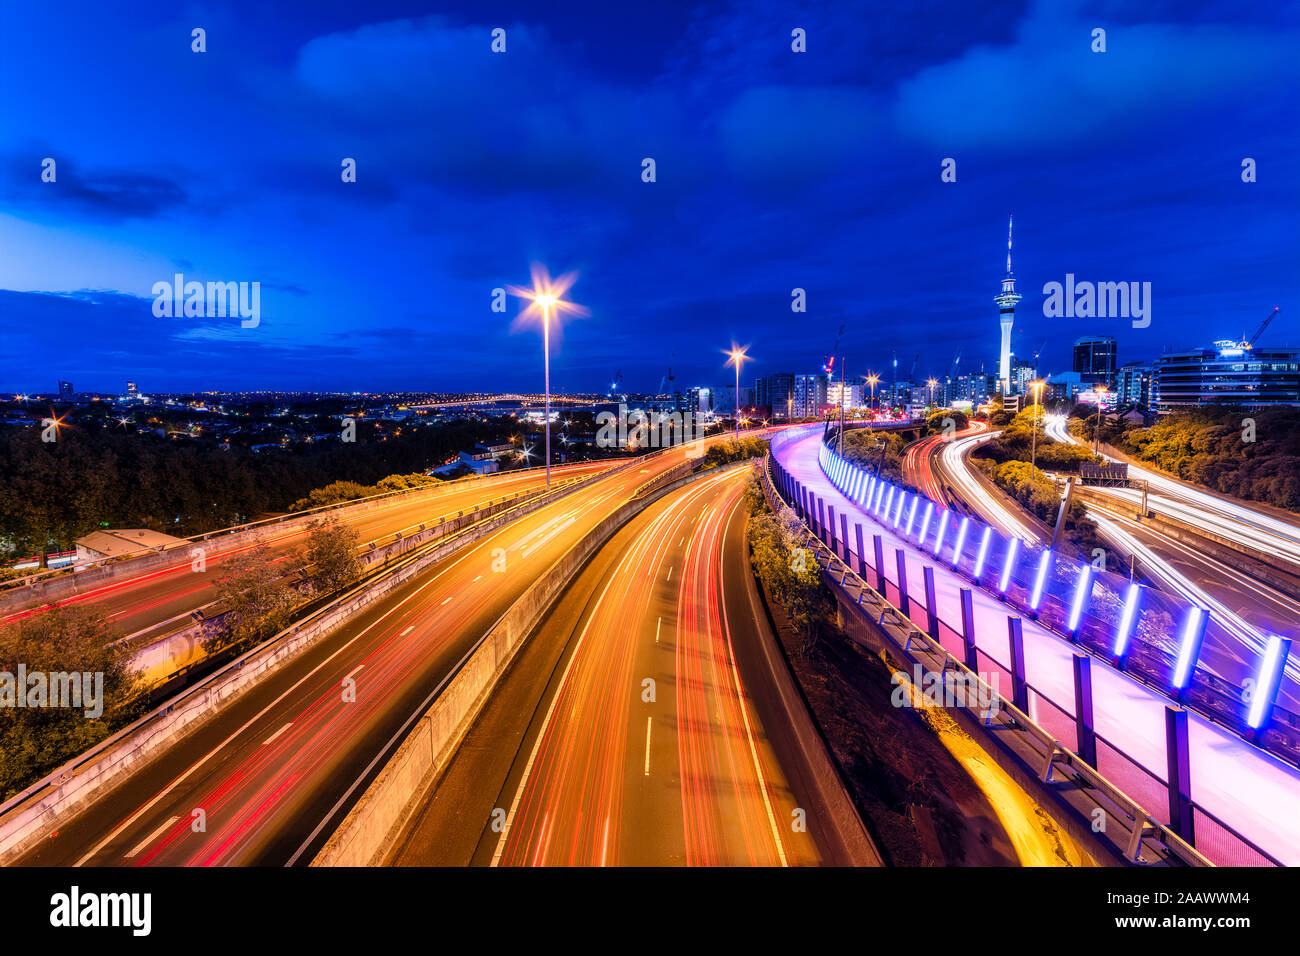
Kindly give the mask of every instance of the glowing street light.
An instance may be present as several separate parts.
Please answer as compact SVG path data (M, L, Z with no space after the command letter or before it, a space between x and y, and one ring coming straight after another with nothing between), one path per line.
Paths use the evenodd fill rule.
M740 347L733 342L730 352L725 352L729 357L726 364L735 364L735 412L736 422L735 433L738 438L740 424L739 383L741 368L747 357L747 350L748 346Z
M577 279L577 272L568 272L553 281L544 266L534 263L531 268L532 288L528 289L512 286L508 287L511 294L530 300L529 305L516 317L512 330L539 313L542 319L544 343L545 411L545 443L546 485L548 492L551 487L550 423L549 354L550 329L552 313L565 313L577 316L591 315L585 307L566 301L562 297Z
M1031 410L1033 428L1031 446L1031 474L1036 462L1036 437L1038 414L1037 408L1041 403L1041 391L1045 384L1043 380L1031 382L1031 387L1034 391L1034 406Z
M929 389L930 402L930 406L934 407L934 390L938 383L936 378L931 378L927 380L927 385Z
M1097 422L1094 431L1094 453L1097 452L1099 445L1099 434L1102 410L1107 386L1103 385L1096 386L1097 404Z
M875 416L875 388L879 380L880 376L874 373L870 373L867 377L867 381L871 387L871 402L873 421Z

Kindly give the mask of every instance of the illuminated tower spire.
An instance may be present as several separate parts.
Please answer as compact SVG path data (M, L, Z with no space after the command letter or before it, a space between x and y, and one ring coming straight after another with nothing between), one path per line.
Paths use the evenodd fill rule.
M1015 291L1015 283L1011 262L1013 217L1009 217L1006 273L1002 283L1002 292L994 298L1000 310L1001 342L999 369L999 378L1002 395L1010 395L1011 332L1013 327L1015 306L1023 297Z

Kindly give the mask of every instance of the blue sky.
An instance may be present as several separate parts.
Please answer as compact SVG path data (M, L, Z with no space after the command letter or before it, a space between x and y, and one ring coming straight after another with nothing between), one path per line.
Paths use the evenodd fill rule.
M1274 305L1283 307L1265 341L1300 346L1300 65L1300 3L1254 9L1232 2L905 4L750 2L704 4L482 3L443 6L375 3L163 3L14 5L6 11L0 57L0 390L49 392L60 377L85 390L119 391L129 377L146 389L531 389L540 386L540 338L490 310L494 287L526 283L531 261L581 273L571 295L593 314L566 324L551 363L556 389L601 390L620 369L627 389L654 390L671 364L680 386L731 381L719 349L739 340L756 356L745 375L818 368L843 323L849 373L917 362L917 375L944 374L959 349L962 369L994 368L1007 213L1016 214L1017 352L1044 349L1043 370L1065 367L1075 336L1115 333L1123 362L1252 331ZM1152 282L1152 323L1044 318L1042 286L1069 273L1086 280ZM227 318L155 318L151 286L178 272L198 281L260 281L262 322L250 330ZM792 288L807 289L807 313L790 313ZM358 160L358 182L340 182L342 158ZM58 182L40 182L42 158L56 158ZM206 29L207 53L191 53L191 28ZM492 28L506 29L507 53L490 52ZM1242 158L1258 161L1258 182L1241 182ZM957 182L939 181L944 157L957 159ZM657 183L641 182L642 158L657 160ZM807 53L790 51L792 28L807 31ZM1089 49L1095 27L1107 30L1105 54Z

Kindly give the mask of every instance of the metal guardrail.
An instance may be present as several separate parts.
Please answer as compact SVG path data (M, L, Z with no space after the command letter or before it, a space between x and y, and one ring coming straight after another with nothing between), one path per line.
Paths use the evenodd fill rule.
M65 762L50 773L0 804L0 818L47 788L60 782L151 722L166 716L193 696L207 692L208 686L230 672L240 670L257 655L269 652L278 644L295 636L304 629L337 610L339 606L373 585L376 581L367 579L352 586L273 635L207 675L199 682L185 688L154 707L147 713L82 753ZM416 549L403 553L397 562L387 570L387 574L394 574L417 562L431 550L444 546L450 541L473 534L484 521L496 521L513 510L526 508L530 511L566 496L577 488L570 487L563 489L553 488L551 492L530 498L504 511L466 526L450 536L428 542ZM575 483L586 483L608 476L611 472L600 472L575 480ZM188 667L176 673L184 674ZM629 465L641 459L633 459ZM626 465L613 470L622 470Z
M1191 866L1211 866L1210 861L1057 739L1004 697L984 679L917 626L847 564L801 521L798 531L825 575L868 620L887 636L901 656L942 678L955 671L977 690L976 699L997 699L1000 706L980 712L976 707L961 705L971 718L1000 738L1010 734L1020 737L1038 757L1037 777L1044 784L1058 784L1061 791L1070 791L1119 821L1126 839L1117 842L1109 827L1097 835L1111 844L1127 861L1138 864L1173 863ZM781 495L772 474L774 458L770 453L763 463L763 493L774 510L790 506Z

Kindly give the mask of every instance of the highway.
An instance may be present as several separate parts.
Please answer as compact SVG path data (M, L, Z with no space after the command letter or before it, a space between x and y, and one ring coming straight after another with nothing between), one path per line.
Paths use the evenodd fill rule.
M1129 461L1128 474L1132 478L1148 482L1147 508L1151 511L1204 529L1276 560L1280 558L1294 565L1300 565L1300 519L1285 519L1269 512L1265 506L1256 507L1207 491ZM1069 433L1065 416L1055 415L1046 417L1045 430L1051 439L1087 447L1085 443ZM1097 491L1125 499L1135 506L1141 503L1141 491L1129 488L1104 488ZM1104 455L1107 460L1116 460Z
M1300 618L1300 602L1230 565L1137 519L1123 506L1140 507L1141 493L1133 488L1090 487L1089 492L1115 501L1116 507L1088 499L1085 513L1125 556L1136 558L1138 569L1162 589L1210 609L1215 626L1206 640L1218 645L1222 651L1242 664L1241 671L1248 675L1266 646L1265 634L1291 634ZM1148 509L1199 528L1213 529L1218 534L1223 521L1233 522L1238 512L1255 514L1249 531L1237 524L1230 537L1267 554L1268 542L1278 540L1267 535L1266 526L1285 525L1272 517L1192 489L1159 475L1160 483L1151 485L1168 493L1148 493ZM1290 710L1300 713L1300 662L1293 653L1287 664L1280 700ZM1050 416L1045 429L1053 440L1083 444L1067 432L1063 416ZM1153 473L1130 465L1130 474L1143 477Z
M223 538L217 537L195 545L207 548L204 571L192 570L190 548L178 549L175 564L108 581L49 604L6 612L0 619L0 625L34 614L54 605L93 604L123 636L137 635L151 642L193 623L190 614L217 599L215 583L227 559L252 548L257 543L245 538L239 546L223 549ZM506 495L542 488L546 479L540 468L464 481L396 497L380 507L362 511L341 510L333 513L357 532L362 542L389 537L398 531L452 517ZM272 526L261 540L268 545L276 562L288 568L293 555L306 545L307 528L281 530ZM619 461L600 461L553 467L553 481L566 480L604 471Z
M439 684L528 585L567 549L626 501L641 483L687 460L679 447L595 482L504 527L424 570L235 698L223 710L130 775L123 784L97 798L78 816L59 822L46 839L18 862L35 865L271 865L308 862L372 775L410 717L425 710Z
M740 468L697 480L652 505L606 544L547 617L499 688L400 848L397 865L720 865L795 866L845 859L825 815L810 809L807 832L793 829L794 809L815 807L815 795L799 784L812 772L782 719L764 720L776 711L774 690L759 664L759 640L772 641L762 609L752 604L741 497L748 469ZM496 807L504 811L497 827L491 826ZM653 699L647 699L646 681L654 681Z
M972 473L969 456L978 445L998 436L1000 432L974 427L984 423L973 423L972 428L952 438L919 451L917 469L933 469L934 479L940 486L951 490L951 495L1005 536L1015 536L1027 543L1045 544L1049 537L1040 530L1037 524L1027 520L1018 508L1007 504L1003 497L989 492Z
M1199 804L1290 865L1300 865L1300 772L1194 713L1189 715L1192 796ZM864 534L881 534L885 543L887 576L894 579L894 549L902 548L907 558L908 589L912 595L924 595L923 568L935 567L938 615L960 634L959 589L971 587L969 582L887 527L881 525L838 492L821 471L818 461L819 436L812 435L786 443L777 453L786 469L836 510L863 525ZM1165 771L1164 697L1095 659L1092 666L1097 733L1109 745L1163 778ZM1050 729L1062 726L1055 710L1039 700L1039 694L1068 708L1073 699L1072 644L1027 617L1022 621L1028 681L1038 690L1030 695L1030 716ZM1006 619L1013 610L982 588L972 588L978 647L1004 664L1008 660ZM1163 787L1153 790L1149 778L1119 756L1105 756L1098 769L1163 819L1166 809ZM1213 851L1212 858L1241 861L1241 856L1227 857Z
M966 428L951 435L940 434L924 438L908 446L903 459L902 470L904 478L933 501L946 506L952 504L953 498L946 490L946 480L937 473L937 458L942 449L958 440L985 433L989 430L986 423L973 421Z
M1121 509L1088 501L1085 513L1127 564L1135 562L1137 573L1160 589L1210 609L1214 620L1207 634L1207 660L1220 675L1233 682L1250 675L1267 643L1262 632L1289 634L1300 617L1299 602L1200 550L1138 521ZM1046 546L1050 537L1000 496L988 492L973 475L969 455L978 444L999 434L995 432L957 438L945 444L932 445L933 438L914 444L908 452L916 451L914 473L923 474L928 459L941 486L956 491L956 497L999 532ZM1300 663L1292 655L1279 701L1293 712L1300 708ZM1137 507L1140 493L1128 489L1090 488ZM1076 441L1065 433L1060 417L1049 417L1045 429L1049 440ZM1151 502L1162 496L1150 495Z

